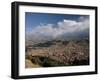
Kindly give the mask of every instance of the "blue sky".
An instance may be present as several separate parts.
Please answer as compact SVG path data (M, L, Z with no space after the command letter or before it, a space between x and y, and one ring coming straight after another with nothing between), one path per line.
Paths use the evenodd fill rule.
M26 12L25 15L25 22L26 32L31 31L33 29L35 28L33 27L36 27L41 24L52 24L56 25L58 21L59 22L64 20L63 19L69 20L73 20L78 21L79 18L82 17L89 17L85 15L77 15L63 14L58 14L44 13L36 13Z
M25 15L25 23L26 39L28 36L28 39L32 39L33 41L36 40L34 41L41 40L45 40L60 39L64 39L62 40L69 39L67 40L74 39L80 39L89 38L89 16L87 15L80 15L64 14L59 14L43 13L38 13L26 12Z

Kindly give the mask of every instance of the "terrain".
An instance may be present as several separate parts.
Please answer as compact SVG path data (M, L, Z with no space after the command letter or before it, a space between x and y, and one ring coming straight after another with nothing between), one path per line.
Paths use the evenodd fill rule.
M28 68L44 67L51 67L66 66L72 66L85 65L89 65L89 40L85 39L83 40L72 40L68 41L56 40L47 41L38 43L30 44L32 45L27 45L25 50L26 54L25 59L25 67Z

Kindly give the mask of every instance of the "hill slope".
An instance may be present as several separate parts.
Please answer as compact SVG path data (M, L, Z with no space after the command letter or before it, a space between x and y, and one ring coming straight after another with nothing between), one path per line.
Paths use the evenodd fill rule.
M61 66L65 66L80 65L88 65L89 63L89 41L87 40L71 41L64 41L58 40L58 41L56 40L52 40L54 41L49 41L42 43L40 43L29 46L26 47L26 59L28 59L33 63L37 64L42 67L48 67Z

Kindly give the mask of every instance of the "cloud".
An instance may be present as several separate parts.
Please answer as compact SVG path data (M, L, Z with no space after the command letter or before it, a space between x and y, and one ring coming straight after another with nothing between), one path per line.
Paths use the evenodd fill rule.
M65 19L62 21L57 22L55 26L55 24L41 24L36 27L33 28L31 32L26 32L26 40L38 41L47 40L51 40L56 39L63 40L67 39L65 40L76 39L85 38L89 36L88 33L89 35L89 18L81 17L77 20L69 20Z

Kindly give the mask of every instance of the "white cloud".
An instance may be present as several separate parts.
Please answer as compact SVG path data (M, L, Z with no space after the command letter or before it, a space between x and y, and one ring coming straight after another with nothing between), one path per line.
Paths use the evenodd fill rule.
M81 32L82 36L83 35L87 32L84 31L90 32L88 31L89 27L89 19L88 18L80 17L77 21L73 20L68 20L64 19L63 21L60 21L56 23L56 27L54 24L46 24L44 25L42 24L34 28L33 29L32 31L27 33L26 31L26 38L29 40L37 41L40 40L48 40L60 38L62 39L63 36L65 38L66 36L66 40L68 37L68 39L72 37L73 38L74 37L75 38L76 37L77 38Z

